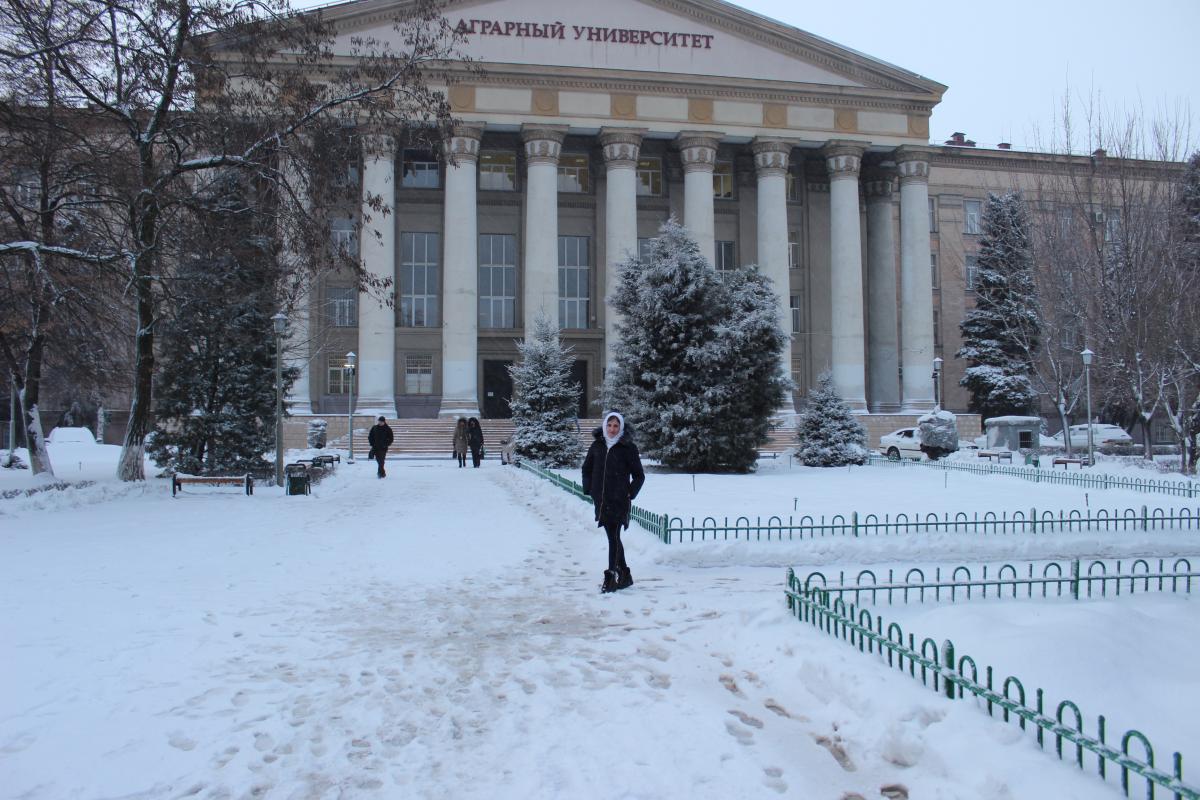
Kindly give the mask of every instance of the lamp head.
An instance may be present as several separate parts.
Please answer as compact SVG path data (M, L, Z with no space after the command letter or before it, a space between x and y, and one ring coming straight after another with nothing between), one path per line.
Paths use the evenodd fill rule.
M1084 349L1080 354L1084 365L1091 366L1095 353L1089 349Z
M352 350L346 354L346 367L353 369L356 364L357 358L356 354Z
M943 364L943 359L939 357L935 357L933 360L933 369L935 374L941 373Z
M287 322L287 316L281 312L279 312L271 317L273 325L274 331L277 335L282 335L285 330Z

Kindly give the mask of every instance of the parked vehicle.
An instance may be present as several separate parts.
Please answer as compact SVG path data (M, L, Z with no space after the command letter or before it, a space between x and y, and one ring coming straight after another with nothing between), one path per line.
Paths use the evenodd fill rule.
M924 457L921 449L921 442L917 428L913 427L899 429L880 438L879 452L891 460L899 460L903 458L919 459Z
M1091 425L1093 433L1093 443L1096 448L1108 445L1128 445L1133 443L1132 437L1123 429L1117 425L1097 423ZM1072 425L1068 429L1072 449L1081 448L1086 448L1088 443L1088 424ZM1061 431L1052 436L1044 437L1043 441L1047 446L1056 447L1065 447L1063 432Z
M71 443L84 444L97 444L95 437L91 430L85 427L57 427L52 430L46 440L48 443L55 444Z

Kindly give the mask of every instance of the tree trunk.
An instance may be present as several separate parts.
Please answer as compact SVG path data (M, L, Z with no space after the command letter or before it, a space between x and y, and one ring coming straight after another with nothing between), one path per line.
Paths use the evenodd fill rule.
M1153 446L1151 434L1151 421L1149 416L1143 414L1140 418L1140 425L1142 429L1143 439L1143 458L1148 461L1153 461Z
M27 442L31 473L35 475L42 474L54 477L53 471L43 433L38 406L38 390L36 384L26 383L20 386L18 394L20 400L22 427Z
M1072 457L1073 449L1070 441L1069 420L1065 410L1065 406L1061 399L1057 406L1058 416L1059 416L1065 449L1065 453L1066 457Z
M152 291L148 279L143 277L136 282L138 327L136 339L134 372L135 376L129 421L118 466L118 478L123 481L144 480L144 439L148 430L152 399L154 361L153 338L153 314Z

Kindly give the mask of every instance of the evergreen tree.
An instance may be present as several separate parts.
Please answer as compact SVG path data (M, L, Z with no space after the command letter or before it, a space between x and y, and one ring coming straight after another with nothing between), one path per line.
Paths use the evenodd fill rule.
M1029 379L1033 358L1039 348L1039 327L1028 214L1020 194L1009 193L1002 196L990 195L984 209L975 290L975 307L967 312L960 324L964 345L955 355L970 362L960 383L971 392L970 408L984 417L1030 413L1036 410L1037 395Z
M806 466L833 467L865 463L868 452L866 431L847 405L836 392L831 374L827 372L819 376L818 385L809 392L806 405L797 422L798 458Z
M247 205L256 201L248 189L229 176L198 202L193 255L180 265L174 317L162 328L161 368L155 405L156 431L148 450L155 463L169 471L193 474L272 474L273 465L263 454L274 449L275 381L275 338L271 316L275 308L276 267L268 238L255 233ZM284 368L284 394L297 376L295 368Z
M729 274L723 283L683 227L672 219L664 224L643 258L632 258L623 265L619 285L609 303L621 316L618 332L620 339L605 385L606 404L624 411L644 451L671 467L696 471L745 471L753 467L759 446L766 442L770 415L778 407L790 380L779 373L779 358L784 343L770 282L751 267Z
M539 313L534 322L532 336L517 345L522 357L521 363L508 368L513 380L513 398L511 405L515 429L514 437L515 451L519 456L550 466L559 467L573 466L578 463L580 446L577 431L576 409L580 388L578 383L571 381L572 350L561 346L556 329L544 314Z

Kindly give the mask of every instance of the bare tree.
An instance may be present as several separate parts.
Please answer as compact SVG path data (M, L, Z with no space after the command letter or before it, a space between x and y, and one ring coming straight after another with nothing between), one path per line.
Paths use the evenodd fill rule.
M173 249L189 222L187 199L224 169L246 170L275 187L275 203L261 212L275 215L291 251L309 254L301 263L309 270L330 266L322 234L327 221L311 217L321 203L304 202L304 194L334 183L321 180L329 161L315 149L316 133L337 124L384 124L438 148L451 121L446 98L429 85L452 82L445 65L458 59L458 37L433 0L421 0L402 6L388 41L361 38L348 41L335 54L339 31L318 12L291 14L285 0L130 0L5 0L0 56L20 65L44 59L52 66L53 102L78 113L63 124L83 125L91 162L98 170L87 222L88 247L63 248L39 235L21 246L41 258L51 256L116 265L123 275L136 317L132 395L129 422L118 470L121 480L143 479L143 440L148 428L155 371L154 333L179 255ZM342 259L341 268L352 271L362 288L379 289L352 259ZM375 225L389 217L388 198L369 198ZM4 85L3 92L21 101L18 88Z

